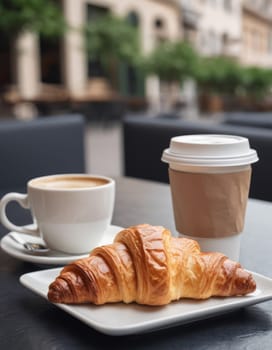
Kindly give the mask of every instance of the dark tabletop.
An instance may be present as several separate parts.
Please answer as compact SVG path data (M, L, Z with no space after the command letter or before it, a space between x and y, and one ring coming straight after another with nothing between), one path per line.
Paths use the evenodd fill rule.
M37 265L17 260L0 250L0 350L25 349L51 350L72 349L106 349L110 347L114 349L195 349L272 349L272 301L266 302L234 311L208 319L147 334L124 336L108 336L94 330L21 285L18 279L22 274L51 267L47 265ZM119 178L117 182L116 204L113 223L124 227L141 223L146 223L163 225L175 232L170 195L169 186L164 184L128 178ZM241 251L241 263L248 269L272 278L271 239L272 203L255 200L249 200ZM24 210L16 206L10 205L9 211L19 223L26 223L29 218ZM8 232L0 224L0 238Z

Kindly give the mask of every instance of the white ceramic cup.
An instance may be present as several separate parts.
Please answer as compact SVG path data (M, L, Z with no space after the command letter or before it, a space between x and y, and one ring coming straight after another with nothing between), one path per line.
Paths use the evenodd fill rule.
M258 160L256 151L250 148L248 139L243 137L230 135L204 135L189 135L173 137L170 142L170 147L163 152L162 161L169 163L170 183L177 230L181 236L189 237L198 241L203 251L220 251L233 260L239 261L241 232L231 232L234 225L230 215L236 215L236 208L239 225L242 228L250 182L251 164ZM178 218L186 213L192 215L191 219L197 223L200 212L202 217L198 226L199 233L201 233L201 223L205 221L205 217L213 217L213 212L210 208L214 208L214 215L218 216L216 225L223 228L231 227L230 232L215 232L199 235L186 232L190 224L183 228L183 222ZM175 192L178 186L178 181L189 182L181 185L177 196ZM223 191L218 195L212 193L219 190ZM237 205L230 198L232 193ZM186 211L190 201L190 213ZM221 218L225 221L217 225ZM190 191L195 193L190 198ZM196 223L191 225L196 227Z
M88 252L96 246L101 240L104 234L111 222L113 213L115 196L115 181L108 177L98 175L78 174L63 174L40 177L30 180L27 185L27 194L13 193L8 193L1 199L0 206L0 218L3 225L10 230L42 237L50 249L61 251L68 254L79 254ZM23 207L31 210L34 225L33 229L28 226L18 226L12 223L8 218L6 214L6 206L11 201L16 201Z

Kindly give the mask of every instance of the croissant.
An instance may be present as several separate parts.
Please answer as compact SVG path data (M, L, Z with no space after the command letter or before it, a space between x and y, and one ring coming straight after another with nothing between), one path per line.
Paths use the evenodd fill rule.
M239 263L230 260L222 254L217 252L207 253L201 253L197 242L190 239L173 237L170 231L160 226L153 226L146 224L137 225L120 231L115 238L114 243L96 248L91 252L90 256L76 261L63 268L59 276L49 285L48 298L53 303L84 303L89 302L97 305L112 302L121 302L128 303L135 302L148 305L164 305L181 298L207 299L212 296L226 296L243 295L255 291L256 285L252 275L243 269Z

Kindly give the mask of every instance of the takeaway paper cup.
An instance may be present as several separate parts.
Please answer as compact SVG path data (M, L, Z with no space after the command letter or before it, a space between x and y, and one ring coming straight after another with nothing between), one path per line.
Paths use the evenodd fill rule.
M234 260L239 260L240 240L244 225L244 220L251 178L251 164L258 160L256 151L250 148L248 139L243 137L230 135L188 135L171 138L170 147L163 152L162 161L169 163L169 176L176 229L182 235L188 236L199 241L203 251L220 251Z

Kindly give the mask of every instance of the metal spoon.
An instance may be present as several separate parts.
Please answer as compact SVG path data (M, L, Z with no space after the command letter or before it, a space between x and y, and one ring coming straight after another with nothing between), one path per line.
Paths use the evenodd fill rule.
M45 252L49 250L46 246L45 244L30 242L25 241L21 236L15 233L9 233L8 236L14 240L17 243L21 245L27 250L33 252Z

